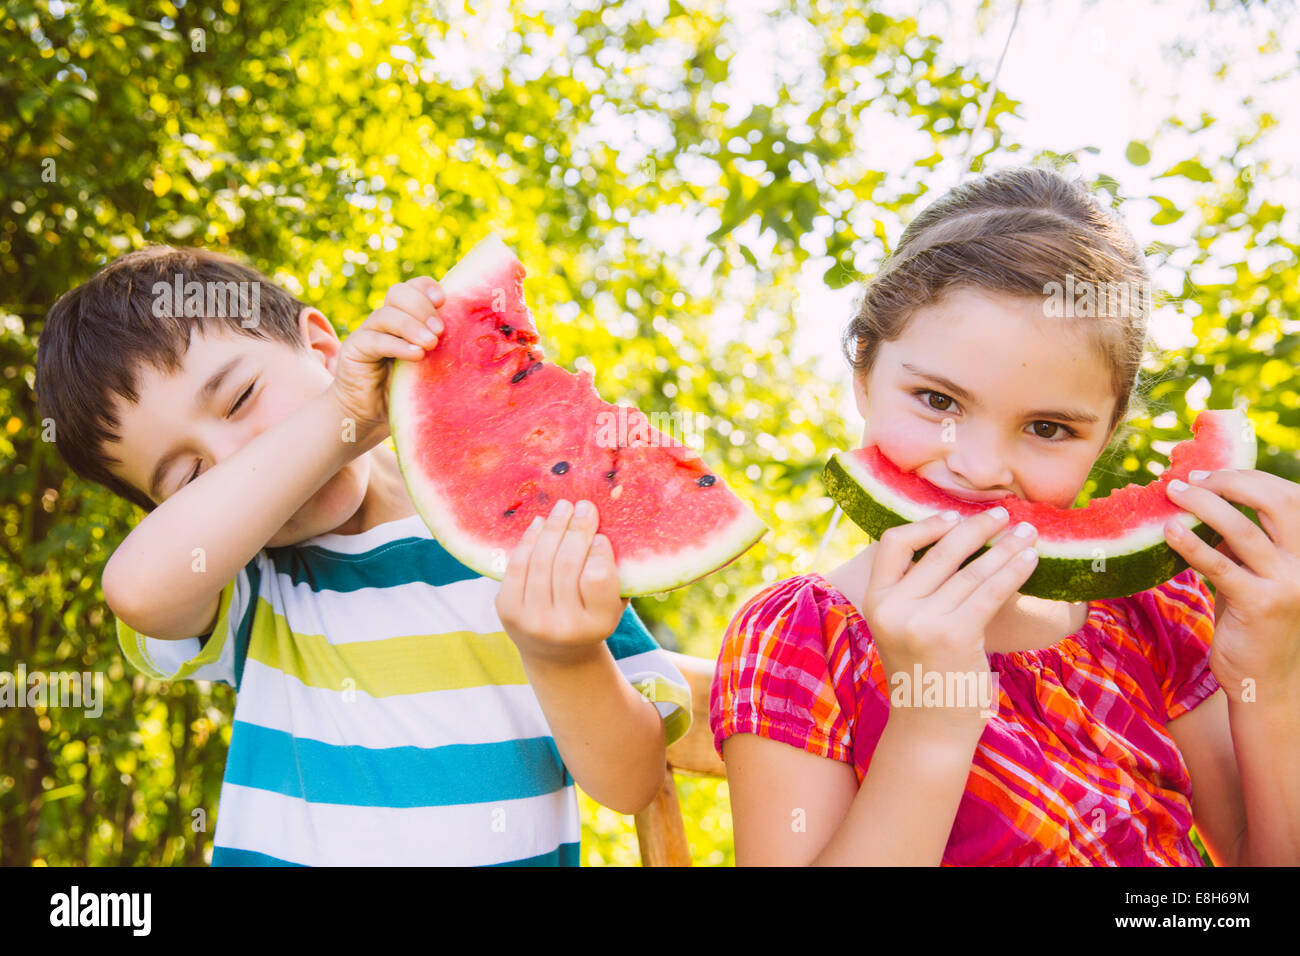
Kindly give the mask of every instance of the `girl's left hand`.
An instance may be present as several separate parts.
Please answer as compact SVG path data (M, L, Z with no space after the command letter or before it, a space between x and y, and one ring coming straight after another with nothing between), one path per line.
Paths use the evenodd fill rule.
M1300 680L1300 485L1259 470L1224 470L1189 474L1190 484L1171 482L1167 491L1172 501L1221 534L1224 541L1215 549L1175 521L1165 527L1166 542L1216 587L1216 626L1210 652L1210 669L1230 698L1239 698L1247 680L1258 690L1265 685L1295 687ZM1256 525L1229 502L1236 502L1256 510L1261 525Z

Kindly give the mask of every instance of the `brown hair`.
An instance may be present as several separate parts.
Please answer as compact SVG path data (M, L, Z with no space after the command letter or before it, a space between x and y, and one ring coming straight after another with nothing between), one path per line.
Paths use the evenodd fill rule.
M39 417L54 422L57 449L72 471L151 512L155 506L148 494L115 476L108 467L120 461L105 453L106 442L120 440L118 419L112 413L115 397L138 403L137 374L143 363L170 374L179 371L194 329L210 323L246 335L305 348L297 326L303 303L252 268L224 255L203 249L156 246L123 255L56 301L48 313L38 341L35 384ZM207 315L187 316L179 301L172 310L154 308L160 297L154 290L156 282L173 286L179 276L182 284L194 281L223 288L230 282L258 283L257 323L246 326L242 321ZM161 317L155 311L172 312Z
M1121 314L1073 319L1086 324L1111 365L1116 407L1110 425L1113 430L1130 408L1142 404L1132 396L1145 347L1150 277L1142 254L1128 228L1079 181L1071 181L1052 169L1026 166L996 171L956 187L924 209L906 228L897 247L866 286L841 344L856 374L864 378L872 367L880 342L898 338L914 310L941 299L946 292L958 286L972 286L1005 294L1046 299L1054 282L1066 286L1067 276L1105 290L1114 282L1140 291Z

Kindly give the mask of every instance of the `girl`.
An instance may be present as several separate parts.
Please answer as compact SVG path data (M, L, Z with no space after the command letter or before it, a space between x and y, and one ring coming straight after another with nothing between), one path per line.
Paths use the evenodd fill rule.
M1224 535L1217 551L1171 521L1165 538L1191 567L1163 585L1127 598L1070 604L1016 594L1036 564L1033 527L1005 528L1006 510L992 507L960 522L952 513L893 529L841 567L777 582L750 599L733 619L721 649L711 695L710 727L727 766L738 864L1021 864L1202 865L1188 832L1193 822L1216 864L1300 863L1300 487L1253 469L1192 474L1192 484L1170 483L1172 500ZM1082 187L1047 169L1019 168L989 175L945 194L907 227L893 256L869 284L844 340L867 445L958 497L982 502L1012 495L1068 508L1129 407L1145 337L1145 294L1131 314L1115 317L1052 317L1043 306L1050 283L1149 283L1143 258L1126 228ZM973 678L966 686L993 686L991 706L911 706L891 689L912 674ZM1230 502L1256 508L1263 528L1251 523ZM993 537L994 547L964 568L961 563Z

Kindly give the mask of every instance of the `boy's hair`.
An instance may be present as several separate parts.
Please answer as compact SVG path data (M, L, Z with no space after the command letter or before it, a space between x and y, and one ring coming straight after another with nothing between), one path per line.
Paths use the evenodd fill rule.
M1075 319L1087 323L1111 365L1113 390L1118 399L1110 425L1112 430L1139 401L1132 396L1145 347L1150 280L1144 257L1127 227L1080 182L1070 180L1050 168L1016 167L987 174L953 189L923 210L905 229L897 248L867 285L843 338L844 353L857 374L864 377L870 370L880 342L898 338L914 310L938 300L956 286L972 286L999 293L1048 299L1050 290L1090 282L1092 290L1134 289L1127 308L1109 310L1114 314Z
M297 321L304 304L256 270L222 254L203 249L153 246L118 257L81 285L63 294L50 309L38 340L35 386L40 420L54 422L57 449L73 472L152 512L155 506L148 494L110 473L109 465L120 461L105 452L106 443L122 438L115 430L120 424L111 411L117 399L138 403L138 372L145 363L165 373L179 372L195 326L206 332L222 329L303 348ZM246 326L239 316L186 315L183 299L161 309L155 306L164 296L154 290L159 282L175 289L178 275L181 283L199 282L207 289L229 290L227 283L257 283L258 302L256 322Z

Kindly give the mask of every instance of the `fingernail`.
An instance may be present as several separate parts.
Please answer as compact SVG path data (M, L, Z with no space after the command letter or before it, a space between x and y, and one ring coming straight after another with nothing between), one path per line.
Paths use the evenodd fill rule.
M959 517L959 513L954 510L945 510L938 515L944 521L950 523L957 521Z
M551 515L556 516L569 513L571 506L567 500L561 499L554 505Z
M1209 477L1210 473L1209 471L1199 470L1194 470L1189 473L1188 478L1191 481L1202 481Z
M1169 483L1169 490L1175 492L1181 492L1186 490L1189 486L1183 480L1175 479Z
M1020 559L1030 563L1033 563L1037 561L1039 557L1037 550L1033 546L1021 551L1018 556Z
M1009 518L1009 513L1005 507L999 506L988 511L989 514L999 521L1005 520Z
M542 523L543 519L539 516L536 516L530 524L528 530L531 531L535 529Z
M1013 532L1016 537L1023 539L1028 539L1034 534L1035 530L1034 526L1027 522L1020 522L1016 527Z
M575 515L581 517L587 516L592 513L593 507L592 503L586 500L580 500L575 509Z
M427 296L436 306L444 299L444 294L438 287L431 287L425 291Z
M443 331L443 327L440 321L436 318L431 317L426 322L426 324L431 331L436 334L439 334Z

